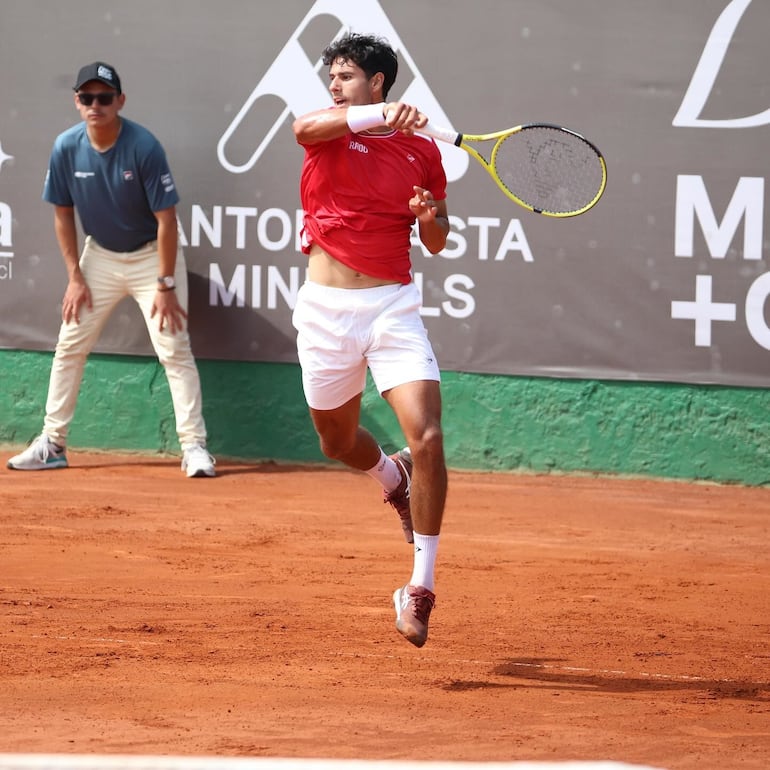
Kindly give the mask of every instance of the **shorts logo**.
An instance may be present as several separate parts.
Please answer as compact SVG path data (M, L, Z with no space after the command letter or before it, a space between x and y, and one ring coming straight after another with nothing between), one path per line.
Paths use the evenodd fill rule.
M249 171L263 154L276 134L291 116L296 117L332 103L322 68L320 57L313 62L300 43L302 35L313 20L320 16L337 18L341 25L339 36L350 30L375 30L389 41L405 64L401 71L414 74L411 82L397 82L396 89L403 88L399 94L393 93L393 97L418 105L435 124L450 126L450 122L395 29L377 0L317 0L256 86L218 142L217 154L220 164L231 173L238 174ZM259 142L251 157L244 162L232 162L228 153L228 143L259 99L266 96L278 96L287 106ZM462 150L444 143L438 143L448 181L454 181L462 177L469 165L468 155Z

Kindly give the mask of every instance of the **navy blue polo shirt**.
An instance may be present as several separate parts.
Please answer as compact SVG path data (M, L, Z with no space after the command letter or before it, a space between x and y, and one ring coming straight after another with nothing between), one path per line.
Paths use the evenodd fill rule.
M74 126L61 134L55 139L44 186L43 199L55 205L75 207L85 233L91 236L103 247L115 252L130 252L157 238L157 221L153 213L177 205L179 198L163 148L151 132L134 122L121 117L121 130L115 145L105 152L99 152L90 145L84 122Z

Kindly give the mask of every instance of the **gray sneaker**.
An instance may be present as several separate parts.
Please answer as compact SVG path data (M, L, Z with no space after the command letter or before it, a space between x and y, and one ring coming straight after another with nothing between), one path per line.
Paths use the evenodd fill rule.
M400 518L404 535L407 543L413 543L413 527L410 509L410 500L411 478L413 465L410 451L407 447L389 457L399 466L402 476L402 481L396 489L390 492L384 491L384 502L393 506Z
M422 647L427 640L428 632L428 623L431 611L435 604L435 595L427 589L421 586L407 585L396 590L393 597L396 613L396 628L409 642L418 647Z
M24 451L8 460L7 465L8 469L23 470L44 470L68 467L68 462L66 457L65 448L54 443L44 432L34 440Z

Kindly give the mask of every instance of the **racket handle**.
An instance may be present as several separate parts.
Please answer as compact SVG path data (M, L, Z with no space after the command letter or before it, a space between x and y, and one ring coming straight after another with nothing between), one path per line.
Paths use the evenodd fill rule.
M460 145L463 139L463 134L450 129L434 125L429 121L425 126L415 130L419 133L458 146Z

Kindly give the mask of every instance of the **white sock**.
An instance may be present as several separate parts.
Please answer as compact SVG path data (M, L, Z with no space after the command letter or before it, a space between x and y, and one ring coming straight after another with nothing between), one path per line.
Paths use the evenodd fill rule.
M402 480L402 476L399 466L384 453L381 448L380 458L375 466L365 472L381 484L384 490L390 492L396 489Z
M435 563L439 539L439 535L432 536L419 534L414 531L414 564L412 576L410 580L410 585L421 586L433 592L434 590L434 575Z

